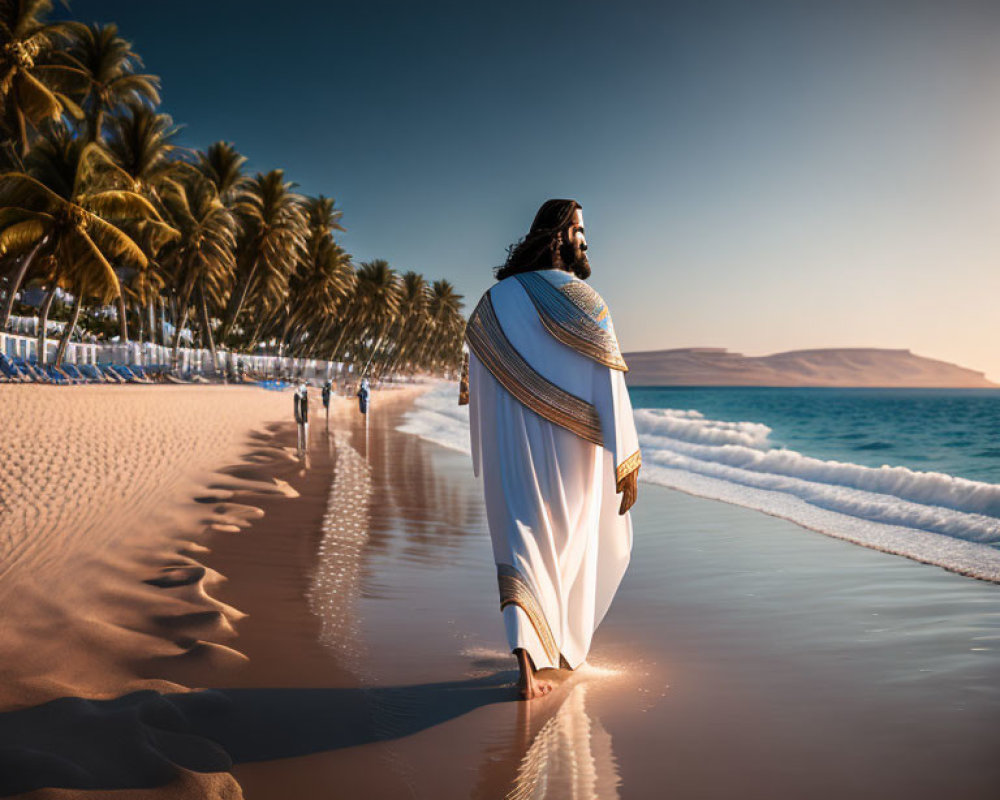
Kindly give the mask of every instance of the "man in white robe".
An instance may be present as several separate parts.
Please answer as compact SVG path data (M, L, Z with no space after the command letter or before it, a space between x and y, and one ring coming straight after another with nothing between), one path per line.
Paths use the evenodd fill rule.
M508 640L521 668L520 692L526 700L550 692L553 683L535 674L541 669L578 668L588 654L593 633L605 615L629 561L633 535L628 510L635 500L640 455L624 373L628 369L620 353L608 310L600 296L582 279L590 275L581 209L574 201L554 200L542 205L527 237L512 250L506 264L496 272L499 280L480 300L467 326L468 361L459 402L469 402L474 471L483 476L485 501L499 583L502 612Z

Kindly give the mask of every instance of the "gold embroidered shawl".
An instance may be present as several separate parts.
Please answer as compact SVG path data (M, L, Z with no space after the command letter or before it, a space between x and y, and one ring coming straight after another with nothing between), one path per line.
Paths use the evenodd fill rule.
M567 392L548 380L531 367L508 340L497 318L489 291L482 298L470 317L466 330L466 339L471 350L496 379L521 403L545 419L567 429L593 444L603 446L603 437L599 415L592 404Z

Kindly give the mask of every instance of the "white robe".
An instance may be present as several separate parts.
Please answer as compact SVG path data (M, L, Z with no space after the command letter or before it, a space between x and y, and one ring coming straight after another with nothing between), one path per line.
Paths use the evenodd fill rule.
M622 495L616 494L616 467L639 449L623 373L590 359L554 338L543 326L527 292L515 279L506 279L490 289L493 308L507 339L536 372L566 391L594 405L600 418L604 444L603 448L540 416L513 397L472 352L469 356L469 395L471 442L475 474L483 476L486 509L496 564L512 565L525 578L541 608L559 652L573 670L586 659L594 631L604 617L627 567L633 539L629 514L618 515ZM560 667L559 659L548 654L533 623L520 605L510 603L502 611L510 649L525 648L536 669Z

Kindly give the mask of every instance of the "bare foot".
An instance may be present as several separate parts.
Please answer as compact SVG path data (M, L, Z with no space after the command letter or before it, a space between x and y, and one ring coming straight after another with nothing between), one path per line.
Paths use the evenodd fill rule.
M520 669L518 685L519 696L524 700L532 700L549 694L554 689L554 682L547 679L538 678L530 659L525 650L519 648L515 651Z

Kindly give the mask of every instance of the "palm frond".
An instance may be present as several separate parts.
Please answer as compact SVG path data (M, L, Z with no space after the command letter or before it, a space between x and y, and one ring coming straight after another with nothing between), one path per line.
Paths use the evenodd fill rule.
M28 250L44 237L47 227L43 220L37 219L29 219L7 226L0 234L0 255L6 255L10 253L19 253Z
M114 218L147 218L160 219L160 215L150 201L136 192L121 190L109 190L83 196L80 202L86 209L103 217Z
M58 119L63 109L62 105L56 94L30 73L22 70L18 72L18 80L16 86L19 110L28 120L32 125L37 126L45 119Z
M0 207L19 207L39 211L51 211L64 207L68 201L54 192L41 182L33 177L23 172L7 172L0 175Z
M103 299L105 303L121 294L121 288L117 274L111 265L104 256L100 249L86 233L81 232L77 238L85 247L89 255L90 263L97 266L99 274L93 277L100 280L89 280L91 286L103 284ZM82 269L89 265L85 260L77 267Z
M147 266L147 257L133 239L113 225L97 216L89 215L87 222L87 230L94 241L100 244L101 249L116 258L123 258L143 268Z

